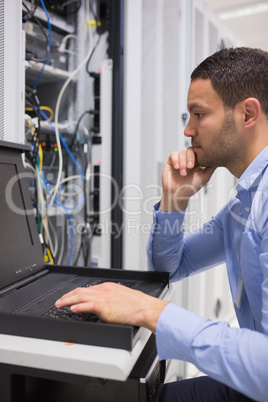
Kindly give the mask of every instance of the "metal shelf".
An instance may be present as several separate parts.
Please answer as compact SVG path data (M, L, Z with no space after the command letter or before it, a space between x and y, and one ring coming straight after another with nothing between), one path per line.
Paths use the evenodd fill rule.
M50 83L57 82L60 80L66 80L70 77L70 72L56 68L53 67L48 65L45 65L42 77L42 83ZM25 61L25 65L27 81L31 84L32 83L33 84L39 75L43 67L43 63L39 62L37 62L30 60L32 61Z
M71 24L67 23L65 19L57 15L53 14L53 12L49 11L50 22L52 26L53 26L67 33L71 33L71 34L75 33L75 28L74 24ZM34 15L41 20L47 22L47 17L44 11L41 7L37 7L37 8ZM26 6L31 10L32 6L31 2L27 1L25 1ZM23 12L25 11L24 9Z

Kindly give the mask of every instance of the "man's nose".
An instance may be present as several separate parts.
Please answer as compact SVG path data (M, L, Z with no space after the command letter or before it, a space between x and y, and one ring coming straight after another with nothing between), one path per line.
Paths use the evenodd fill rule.
M191 120L190 118L184 130L184 135L187 137L195 137L197 135L197 131L195 127L191 124Z

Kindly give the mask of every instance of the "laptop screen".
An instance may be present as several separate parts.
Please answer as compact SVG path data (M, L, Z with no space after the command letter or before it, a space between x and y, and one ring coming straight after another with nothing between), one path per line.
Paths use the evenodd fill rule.
M22 162L20 149L3 146L4 142L0 142L0 263L1 267L0 284L0 289L29 276L41 270L43 265L43 259L42 252L30 198L28 186L25 173Z
M26 214L20 184L18 178L18 173L15 165L2 163L0 166L0 197L1 201L4 200L1 204L0 217L1 239L0 248L0 253L7 251L14 251L14 244L18 244L23 248L33 244L32 237L29 229L28 218Z

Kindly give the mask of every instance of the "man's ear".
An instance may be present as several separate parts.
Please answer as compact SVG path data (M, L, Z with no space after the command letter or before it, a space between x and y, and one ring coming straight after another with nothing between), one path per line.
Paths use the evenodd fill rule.
M256 124L256 123L259 119L261 115L261 111L262 111L260 103L257 98L247 98L243 103L242 101L242 106L244 118L244 127L249 128Z

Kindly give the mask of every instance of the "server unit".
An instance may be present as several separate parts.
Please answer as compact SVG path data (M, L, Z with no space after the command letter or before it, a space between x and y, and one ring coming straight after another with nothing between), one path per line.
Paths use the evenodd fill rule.
M36 218L46 260L60 264L111 267L110 232L102 229L104 219L109 221L110 213L111 185L106 179L106 175L111 183L111 134L112 80L113 62L108 58L109 36L109 2L100 0L90 1L86 0L68 3L51 0L45 1L24 1L18 6L16 1L2 1L3 15L5 19L4 38L5 64L3 84L4 90L4 123L2 139L31 145L31 151L26 154L25 164L33 178L29 182Z
M21 19L21 3L19 2L0 0L0 18L1 22L0 37L0 139L12 142L20 143L24 143L24 74L24 35L21 29L22 24Z

